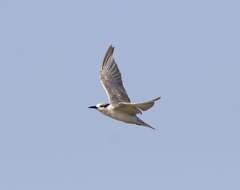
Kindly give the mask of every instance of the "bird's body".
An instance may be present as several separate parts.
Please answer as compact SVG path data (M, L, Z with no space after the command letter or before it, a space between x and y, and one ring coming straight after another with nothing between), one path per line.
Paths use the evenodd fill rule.
M96 109L105 115L117 120L132 124L140 125L154 129L154 128L147 124L138 117L137 118L137 114L142 114L142 111L145 111L151 108L155 104L153 103L161 98L159 97L154 99L146 102L140 103L131 103L129 98L123 85L121 77L121 74L113 57L114 47L110 46L107 51L103 60L100 71L100 81L106 92L110 103L102 104L98 104L95 106L91 106L88 108L94 108Z
M127 122L125 123L135 124L137 121L137 116L135 115L131 115L125 112L121 111L118 110L114 108L114 106L109 105L106 109L100 110L99 111L103 113L105 115L117 120Z

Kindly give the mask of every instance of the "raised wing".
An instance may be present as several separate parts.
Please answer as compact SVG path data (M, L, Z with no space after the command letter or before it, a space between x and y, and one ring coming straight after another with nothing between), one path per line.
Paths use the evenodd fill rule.
M113 57L114 47L111 45L108 49L103 60L100 71L100 80L102 85L105 90L108 97L110 103L115 104L113 103L126 102L130 102L130 100L123 85L121 74L115 61Z

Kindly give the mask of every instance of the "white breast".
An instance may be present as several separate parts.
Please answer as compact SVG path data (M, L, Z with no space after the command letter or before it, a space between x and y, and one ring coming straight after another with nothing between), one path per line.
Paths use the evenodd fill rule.
M114 119L122 121L128 123L137 123L137 117L133 115L130 115L126 113L119 111L112 109L114 110L110 110L109 113L108 117L109 116L112 117Z

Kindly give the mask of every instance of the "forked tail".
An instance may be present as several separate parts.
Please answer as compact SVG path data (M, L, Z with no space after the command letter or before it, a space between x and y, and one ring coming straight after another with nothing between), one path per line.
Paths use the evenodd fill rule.
M142 120L139 118L138 117L138 121L137 125L139 125L151 128L151 129L155 129L155 128L146 123Z

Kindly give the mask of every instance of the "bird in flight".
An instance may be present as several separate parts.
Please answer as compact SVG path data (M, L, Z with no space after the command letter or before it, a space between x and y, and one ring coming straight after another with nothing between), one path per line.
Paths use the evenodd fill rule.
M144 102L140 103L132 103L129 98L123 85L121 74L115 61L113 56L114 48L111 44L104 57L100 70L100 80L103 87L108 97L109 103L100 103L95 106L90 106L89 108L97 109L97 110L105 115L117 120L127 123L139 125L150 128L155 129L155 128L146 123L137 116L138 114L142 114L142 111L145 111L151 108L155 104L153 103L161 98L158 97L149 101Z

